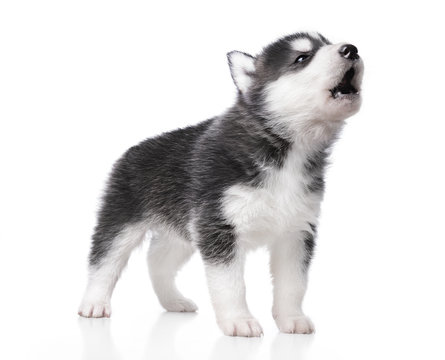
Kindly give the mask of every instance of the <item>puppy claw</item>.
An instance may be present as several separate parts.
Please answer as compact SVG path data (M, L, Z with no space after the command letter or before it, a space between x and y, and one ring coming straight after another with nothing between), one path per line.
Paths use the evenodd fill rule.
M220 321L218 323L221 329L225 335L230 336L253 337L259 337L263 335L263 331L261 326L256 319L252 318L240 318L236 319L228 319Z
M162 302L162 305L167 311L172 312L194 312L198 310L197 306L192 300L184 298L180 298L172 300Z
M314 333L315 329L313 324L311 320L307 317L303 315L299 316L277 316L275 320L280 332L286 333L297 334L310 334Z
M111 315L111 307L109 303L83 303L80 307L78 311L78 314L83 317L90 318L102 318L104 317L109 318Z

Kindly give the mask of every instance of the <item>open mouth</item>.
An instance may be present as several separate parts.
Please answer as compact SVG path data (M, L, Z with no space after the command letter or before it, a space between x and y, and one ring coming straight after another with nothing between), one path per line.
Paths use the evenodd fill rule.
M354 77L355 73L355 69L351 67L345 74L341 80L334 88L330 89L333 98L335 99L342 96L343 95L356 95L359 93L357 89L352 85L352 81Z

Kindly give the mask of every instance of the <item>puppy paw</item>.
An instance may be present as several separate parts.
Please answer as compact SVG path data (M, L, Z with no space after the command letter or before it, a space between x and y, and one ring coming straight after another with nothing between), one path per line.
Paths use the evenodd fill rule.
M198 310L197 306L192 300L184 298L176 298L178 299L173 299L165 301L162 301L161 304L167 311L172 312L194 312Z
M83 302L80 307L77 313L81 316L89 318L95 318L110 317L111 313L111 308L110 303L106 302Z
M312 322L308 317L304 315L298 316L275 316L275 320L280 332L286 333L299 334L312 334L315 330L314 326Z
M218 324L225 335L230 336L255 337L259 337L264 333L261 326L256 319L252 318L236 318L234 319L227 319L219 321L218 320Z

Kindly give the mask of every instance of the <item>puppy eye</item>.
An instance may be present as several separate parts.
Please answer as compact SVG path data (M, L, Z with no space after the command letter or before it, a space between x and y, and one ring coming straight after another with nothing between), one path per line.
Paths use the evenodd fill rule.
M300 55L296 58L295 63L301 63L307 60L307 59L311 56L307 54L303 54L301 55Z

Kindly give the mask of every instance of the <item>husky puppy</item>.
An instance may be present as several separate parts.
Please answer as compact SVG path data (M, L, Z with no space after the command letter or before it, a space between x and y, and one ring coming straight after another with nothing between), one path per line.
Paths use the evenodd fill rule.
M360 88L363 72L363 63L355 46L347 43L332 44L319 33L298 33L281 38L268 46L256 57L237 51L228 53L231 74L238 91L236 103L223 114L198 124L150 138L129 149L114 166L103 199L89 257L89 282L78 314L87 317L110 317L110 299L116 283L133 249L140 244L149 229L153 234L148 254L148 265L153 287L162 306L168 311L189 312L198 310L196 305L180 293L175 284L175 275L197 249L204 263L211 298L218 323L224 334L236 336L261 336L262 328L250 312L246 303L243 270L246 252L259 246L267 246L270 251L270 268L274 288L272 313L279 330L285 333L312 333L315 327L302 310L302 302L306 290L308 269L314 249L318 217L324 190L324 171L330 150L347 118L358 111L361 103Z

